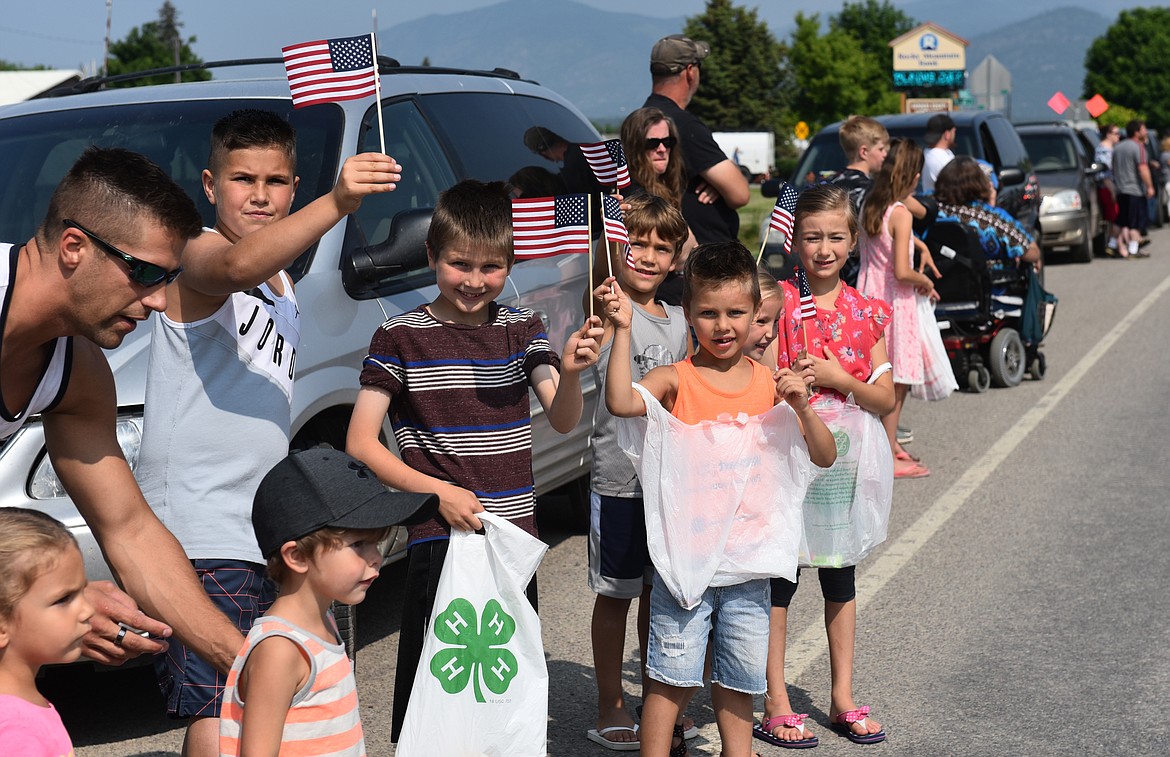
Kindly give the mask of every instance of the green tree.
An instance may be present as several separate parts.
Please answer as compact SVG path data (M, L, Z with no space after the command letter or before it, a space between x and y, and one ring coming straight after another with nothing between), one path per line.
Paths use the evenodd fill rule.
M834 28L822 35L819 15L806 16L798 12L789 55L789 64L794 81L790 103L795 115L807 122L814 131L827 124L854 114L873 115L898 111L899 99L877 57L864 52L858 39L846 31Z
M1166 74L1166 61L1170 59L1170 8L1151 8L1123 10L1116 21L1090 45L1085 58L1084 94L1086 98L1100 92L1108 102L1146 113L1152 125L1164 128L1170 125L1170 78Z
M846 2L840 12L829 18L830 30L848 32L857 39L863 52L878 59L892 86L892 55L889 42L914 28L918 24L913 18L894 6L887 0L865 0L856 2Z
M35 70L49 70L48 66L40 64L31 66L0 59L0 71L12 71Z
M180 32L182 25L178 20L178 12L170 0L166 0L160 9L158 20L146 23L131 30L124 39L110 43L109 72L110 76L173 66L177 63L182 65L203 63L190 47L197 41L194 35L184 40ZM176 82L175 74L166 74L119 83L111 86L124 87ZM211 72L202 69L182 73L181 81L197 81L211 79Z
M703 13L688 19L684 32L688 37L710 43L712 53L703 63L699 90L687 108L714 130L781 129L784 105L782 94L786 77L782 64L784 50L755 11L734 5L730 0L709 0Z

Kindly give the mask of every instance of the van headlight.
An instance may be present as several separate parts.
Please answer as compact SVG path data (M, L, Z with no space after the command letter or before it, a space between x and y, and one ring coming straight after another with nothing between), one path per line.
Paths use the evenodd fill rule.
M1082 202L1080 194L1075 190L1063 190L1043 198L1041 208L1041 214L1056 213L1082 209Z
M46 452L41 457L32 474L29 485L29 494L32 499L39 500L61 498L68 496L54 469ZM142 415L118 417L116 428L117 441L132 471L136 469L138 461L142 434Z

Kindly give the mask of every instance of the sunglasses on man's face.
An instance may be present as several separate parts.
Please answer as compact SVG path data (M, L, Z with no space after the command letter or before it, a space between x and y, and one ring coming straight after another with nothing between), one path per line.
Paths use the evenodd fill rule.
M647 138L645 141L645 148L648 152L657 150L659 146L663 146L669 150L674 148L678 141L676 137L672 136L662 138Z
M128 268L128 275L131 281L145 287L152 287L162 283L171 284L183 270L182 266L174 270L169 270L157 264L148 262L135 257L123 251L104 240L80 224L70 219L63 219L64 226L75 228L79 230L110 255L123 261Z

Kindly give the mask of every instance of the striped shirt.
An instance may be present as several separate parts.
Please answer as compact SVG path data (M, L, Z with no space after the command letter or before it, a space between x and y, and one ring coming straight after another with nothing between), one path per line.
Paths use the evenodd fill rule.
M402 460L416 470L473 492L487 511L495 513L535 535L535 498L532 467L529 388L534 368L546 364L559 369L559 357L551 348L541 320L533 311L491 304L488 321L480 325L446 323L433 318L424 306L387 320L375 333L360 378L361 385L382 388L392 396L388 415ZM433 520L410 529L410 543L447 536L450 528L437 514Z
M234 662L227 679L220 718L220 757L239 757L241 745L240 738L245 704L238 695L237 682L252 650L263 640L276 636L287 638L303 650L310 663L310 678L294 696L285 719L280 752L281 757L362 757L366 755L353 667L340 642L324 640L286 620L275 616L263 616L254 624Z

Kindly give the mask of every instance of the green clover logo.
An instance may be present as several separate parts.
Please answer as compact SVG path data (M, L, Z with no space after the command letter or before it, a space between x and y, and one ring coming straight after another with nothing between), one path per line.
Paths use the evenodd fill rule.
M474 604L463 598L456 598L435 618L434 633L441 642L453 646L436 652L430 663L430 670L447 693L456 694L464 690L471 680L476 702L485 703L480 685L481 679L490 691L498 695L505 693L518 671L518 661L514 654L503 646L512 638L516 629L515 619L508 615L496 599L488 600L478 621Z

